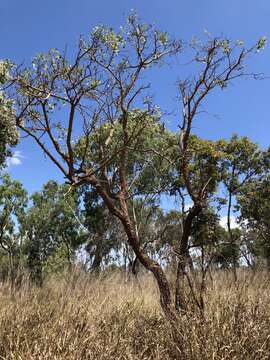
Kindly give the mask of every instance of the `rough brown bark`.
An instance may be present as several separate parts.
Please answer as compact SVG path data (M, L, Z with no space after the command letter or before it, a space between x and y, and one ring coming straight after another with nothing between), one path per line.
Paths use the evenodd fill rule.
M123 195L119 197L119 207L116 206L114 200L112 200L105 190L96 180L97 179L92 179L92 184L94 183L97 191L105 203L111 213L118 218L121 222L124 228L129 244L132 248L136 256L144 267L152 273L156 279L160 294L160 303L163 311L167 319L171 322L176 321L176 315L173 306L170 288L169 283L164 272L159 264L148 256L145 250L140 246L140 242L130 218L125 198Z
M102 235L99 234L98 236L98 240L96 244L96 248L94 256L94 259L92 264L91 271L97 273L100 271L101 264L103 256L102 249Z
M177 267L176 279L175 288L175 307L176 311L181 311L179 310L185 311L185 303L183 293L183 285L186 269L187 266L190 260L189 249L188 247L189 243L189 239L191 234L192 228L192 223L195 217L199 215L202 210L202 206L199 204L193 206L190 210L187 216L184 221L183 226L183 232L180 243L178 255L179 257Z

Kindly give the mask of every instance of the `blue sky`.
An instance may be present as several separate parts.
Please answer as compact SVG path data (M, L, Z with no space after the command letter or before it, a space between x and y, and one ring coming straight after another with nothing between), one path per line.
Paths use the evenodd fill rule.
M131 9L135 9L143 20L147 22L153 22L160 28L167 31L176 37L188 40L195 36L203 39L205 28L214 35L224 35L233 39L240 39L250 43L254 42L262 36L270 37L270 0L191 0L187 1L175 0L117 0L113 1L105 0L94 1L86 0L51 0L41 1L27 0L23 1L15 0L2 0L0 4L1 58L8 58L17 63L28 62L37 52L46 52L50 47L63 49L67 44L71 50L76 43L80 34L87 35L94 26L100 23L107 24L118 29ZM209 114L197 119L195 129L202 137L209 138L229 137L234 132L249 136L263 147L270 145L270 124L269 117L270 79L261 81L238 81L228 89L211 97L206 105ZM52 178L63 180L52 164L41 155L39 148L29 140L24 140L17 148L17 161L10 165L9 170L13 177L23 182L29 192L39 190L44 182ZM174 112L169 118L170 123L176 126L178 120L176 112L179 106L176 100L177 91L174 82L186 72L183 66L175 70L161 71L153 90L156 102L165 110ZM250 69L259 72L270 74L270 47L255 57L250 64Z

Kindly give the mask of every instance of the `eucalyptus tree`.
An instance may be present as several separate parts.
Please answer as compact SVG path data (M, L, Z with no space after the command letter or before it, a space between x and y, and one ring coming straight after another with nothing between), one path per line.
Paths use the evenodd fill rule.
M198 225L200 220L205 219L210 203L214 201L221 179L221 161L223 157L223 152L219 149L217 141L204 140L194 135L189 135L188 146L184 154L178 155L179 151L179 144L176 143L173 158L176 159L174 166L175 175L172 179L170 193L178 197L181 211L182 229L175 247L175 252L178 257L176 280L175 306L177 310L185 309L185 302L183 298L183 287L185 277L189 282L188 275L188 265L191 261L191 257L190 252L197 249L204 250L203 238L198 242L196 232L200 233ZM211 228L210 214L208 214L209 222L205 225ZM186 174L185 175L182 168L184 160L184 165ZM184 179L187 174L188 178ZM206 233L204 230L204 237Z
M103 26L95 28L88 39L81 39L75 59L70 62L64 55L57 51L52 51L47 55L38 56L34 61L34 68L15 74L17 95L17 127L33 139L53 162L73 186L79 186L86 183L93 186L106 205L110 212L120 220L127 235L128 242L143 265L154 274L160 289L162 307L168 317L173 317L169 284L162 269L156 261L152 260L140 245L140 240L134 226L133 217L129 210L129 190L134 180L128 178L128 161L130 154L145 150L145 159L150 156L145 149L137 148L137 140L152 124L148 118L159 118L158 110L143 93L150 86L143 83L142 77L146 70L156 65L161 65L167 59L181 50L181 43L170 40L167 34L156 29L152 26L140 23L134 14L128 17L127 26L117 33ZM91 139L96 129L106 124L105 141L92 144ZM135 126L130 126L130 115L139 105L142 110L136 115ZM59 123L56 113L65 104L64 110L60 112L62 118L66 115L64 120ZM90 162L87 161L89 151L95 153ZM81 155L77 157L77 146L80 141ZM120 132L115 132L116 125L120 128ZM141 169L133 177L138 178ZM112 143L116 145L112 152ZM111 168L112 159L115 165ZM118 141L112 141L116 136Z
M154 26L140 23L135 15L128 16L127 25L118 32L104 26L96 27L88 39L80 39L77 52L73 60L56 50L52 50L46 55L40 55L33 60L33 67L14 74L17 112L16 119L18 128L25 134L32 138L74 187L86 184L91 185L99 195L110 212L119 219L126 234L128 243L144 267L153 273L159 288L161 305L168 319L175 319L175 315L169 283L165 273L159 263L150 257L141 244L133 214L131 190L145 168L138 166L130 177L130 157L136 154L144 154L144 160L151 163L154 158L164 158L167 149L162 147L150 149L137 139L142 139L147 131L153 128L153 118L156 122L156 133L151 138L162 135L159 109L153 105L147 91L150 86L143 81L144 75L149 68L166 63L170 57L178 54L182 49L181 42L171 40L167 34L158 30ZM181 82L180 86L184 108L179 145L179 155L181 159L179 167L189 194L194 204L188 213L181 244L186 242L190 222L201 210L205 196L206 189L210 182L209 178L199 189L193 189L189 168L190 154L189 150L191 127L199 106L208 93L219 86L223 88L235 78L244 74L243 62L259 45L247 50L240 44L233 50L224 39L214 39L199 49L195 59L204 68L194 80ZM184 244L180 251L185 254ZM102 127L104 136L99 136ZM96 137L97 141L91 141Z
M181 178L179 189L184 189L185 193L188 197L191 204L187 212L183 225L183 233L179 242L178 248L179 260L176 289L176 308L179 309L184 306L181 296L179 286L179 279L183 278L186 270L188 255L188 247L193 221L200 214L207 203L209 197L216 185L215 164L220 159L221 151L208 144L209 157L205 153L199 162L198 171L194 178L194 155L196 159L196 149L193 149L194 144L192 132L194 122L202 111L208 97L211 93L217 93L217 90L224 90L236 79L248 75L245 68L245 61L252 55L264 47L266 42L265 38L260 39L255 45L245 49L243 42L233 42L225 38L212 38L211 35L205 45L196 40L192 41L191 47L194 51L193 63L197 65L197 74L193 77L179 81L180 100L182 108L182 112L178 142L177 170ZM184 195L179 193L181 201ZM214 169L214 177L211 170Z
M237 196L238 204L238 208L240 212L240 219L245 230L244 238L246 247L254 260L259 264L261 259L266 262L268 270L270 267L270 223L269 219L270 211L270 179L268 173L266 176L260 179L254 179L246 183L241 189Z
M60 265L65 266L71 267L75 260L75 251L84 239L83 226L80 219L79 200L78 193L72 188L65 184L61 185L54 181L50 181L44 185L42 190L31 195L32 205L28 210L22 225L22 231L25 241L25 252L27 256L27 262L31 277L37 284L41 285L45 272L56 270L59 268L59 264L52 261L56 255L60 250L61 254Z
M232 211L237 212L237 203L236 199L241 190L245 185L247 183L262 176L265 171L265 166L266 154L259 147L259 146L246 137L238 137L237 135L233 135L229 141L221 140L219 141L219 145L224 154L222 162L222 182L225 188L225 197L221 197L220 200L222 205L227 207L227 227L229 238L232 248L239 249L241 248L241 233L232 229L231 223ZM237 278L236 268L238 260L235 256L233 268L235 279ZM239 251L238 254L240 256Z
M0 193L0 247L3 255L8 257L8 264L9 268L8 270L11 281L11 285L13 286L17 269L20 261L22 241L23 241L20 235L20 226L23 221L28 201L27 193L20 182L12 180L9 175L5 174L1 176Z

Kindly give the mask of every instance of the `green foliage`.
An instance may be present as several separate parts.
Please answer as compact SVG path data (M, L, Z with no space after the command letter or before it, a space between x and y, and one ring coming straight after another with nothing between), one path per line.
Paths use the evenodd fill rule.
M87 230L87 234L85 236L85 249L89 257L91 263L90 266L92 270L99 271L102 263L110 254L111 250L118 251L122 243L123 239L120 225L114 217L109 213L104 204L100 199L94 189L90 187L84 186L81 190L83 201L83 206L82 213L84 226Z
M268 37L264 36L262 37L258 40L257 47L257 51L259 51L265 48L265 47L267 43L267 38Z
M127 180L130 186L130 194L145 194L150 192L154 192L162 187L164 180L167 176L170 164L166 158L166 155L170 156L170 141L175 138L174 134L164 129L160 121L160 115L158 109L150 116L148 112L137 109L128 114L128 126L126 130L128 137L128 144L129 154L127 162ZM124 137L122 124L122 120L120 117L114 124L105 124L96 128L93 134L89 139L82 137L79 141L76 147L76 156L80 161L84 156L86 166L90 168L97 169L96 174L101 177L104 170L102 164L106 164L106 172L111 176L113 191L116 194L119 189L119 179L118 168L121 157L124 144ZM86 154L84 151L87 140L89 143Z
M6 157L11 155L11 147L17 144L18 138L18 132L16 127L16 123L14 106L13 101L7 98L5 93L2 89L9 77L9 71L12 67L11 63L7 61L0 61L0 167L5 164Z
M5 174L1 176L0 191L0 257L1 267L0 265L2 279L5 279L9 275L12 285L14 280L18 266L23 260L21 256L21 247L22 239L20 235L20 225L25 215L26 208L28 201L27 193L22 184L17 181L12 180L9 175Z
M205 202L215 194L218 185L221 179L221 163L224 156L223 150L220 148L219 143L214 141L201 139L197 136L193 135L190 136L188 148L186 152L186 161L188 164L189 180L195 196L199 196L203 189L207 193L204 197ZM175 194L179 189L185 190L186 186L181 169L181 163L182 159L179 153L179 147L175 146L173 154L171 155L174 166L171 176L172 185L171 190L171 194ZM175 135L175 139L180 138L181 143L181 133Z
M228 190L236 194L239 188L247 181L253 177L258 175L264 171L264 153L259 149L258 145L253 142L247 137L238 137L237 135L233 135L229 141L221 140L217 143L223 153L222 163L223 179L225 185Z
M43 266L49 257L53 258L59 247L66 247L66 261L72 261L75 255L75 251L82 241L81 232L81 227L79 217L79 200L77 192L71 187L67 185L60 185L54 181L49 181L40 192L34 193L31 198L33 204L28 211L23 224L23 235L27 238L25 248L28 254L28 264L31 272L38 272L39 276L42 271Z
M192 240L193 246L203 247L204 246L208 246L212 247L220 241L220 233L223 229L219 223L219 219L218 215L214 211L214 210L209 207L205 209L200 214L195 220L193 224L192 231Z
M238 208L240 211L240 219L242 220L246 233L246 237L247 245L253 256L258 259L261 258L267 261L268 267L270 264L270 182L269 175L260 179L255 179L245 184L238 196Z
M5 174L1 177L0 192L0 234L0 238L1 246L8 251L16 246L16 237L18 222L20 223L24 217L28 199L26 190L23 188L22 184L17 181L12 180L9 175Z
M4 85L9 78L9 71L12 69L13 65L10 61L6 60L1 60L0 63L0 85Z

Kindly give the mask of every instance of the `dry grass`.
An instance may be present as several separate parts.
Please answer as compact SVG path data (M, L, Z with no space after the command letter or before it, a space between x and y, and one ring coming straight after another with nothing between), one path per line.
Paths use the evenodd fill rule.
M249 275L243 275L237 286L224 274L217 274L208 289L204 321L194 310L181 318L178 325L179 331L183 338L185 354L177 355L177 345L173 342L169 326L165 321L159 308L157 291L150 277L144 277L140 282L140 286L134 282L126 282L118 276L110 277L102 280L94 280L84 275L75 275L70 279L50 279L42 289L27 288L27 283L12 297L5 284L0 289L0 359L48 359L52 360L87 359L109 360L114 359L132 360L157 359L165 360L174 358L192 360L214 359L221 360L263 360L270 359L270 290L267 275L259 274L252 280Z

